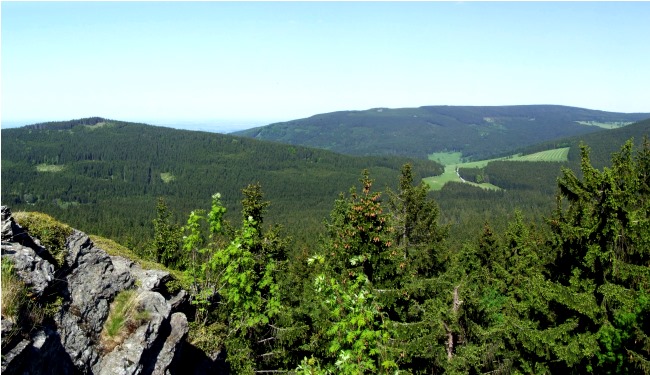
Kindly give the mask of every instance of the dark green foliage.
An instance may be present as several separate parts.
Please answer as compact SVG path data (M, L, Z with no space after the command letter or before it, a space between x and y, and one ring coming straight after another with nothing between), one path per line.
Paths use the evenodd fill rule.
M441 242L447 237L448 228L439 226L440 211L436 202L428 197L428 187L422 181L415 187L410 163L403 166L397 193L388 189L388 207L392 216L392 224L395 230L393 236L397 247L404 249L404 253L409 265L409 274L427 277L444 268L445 261L448 255L442 250Z
M612 159L612 166L599 171L590 164L588 147L582 147L582 180L569 170L564 170L559 183L560 192L557 209L550 220L556 254L551 273L550 298L557 311L556 321L569 327L568 332L578 340L560 344L553 351L566 366L577 366L598 373L634 372L640 369L646 372L650 361L650 337L648 291L650 287L650 199L647 183L650 149L646 138L642 150L634 157L632 151L632 142L628 141Z
M180 269L184 268L184 259L181 252L181 240L182 238L181 227L171 222L171 214L163 198L159 198L157 203L156 210L157 215L153 222L154 238L153 236L152 249L153 257L155 261L171 268Z
M355 182L360 170L368 168L381 186L395 183L400 167L409 159L393 157L349 157L326 151L259 141L212 133L180 130L94 118L60 123L49 123L14 129L2 129L2 201L17 211L23 209L45 212L81 230L111 238L142 251L150 245L153 238L151 222L155 217L154 208L158 197L163 197L171 213L170 222L178 223L207 196L218 190L224 195L224 206L230 210L229 220L236 220L241 208L238 198L242 187L255 182L262 183L274 207L265 220L284 224L297 240L309 243L325 217L337 195ZM413 160L413 169L417 178L441 173L441 166L429 161Z

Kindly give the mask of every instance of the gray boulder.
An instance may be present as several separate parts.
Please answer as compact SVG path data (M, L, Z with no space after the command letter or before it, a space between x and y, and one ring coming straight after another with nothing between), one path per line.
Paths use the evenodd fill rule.
M116 270L108 254L99 248L95 247L87 235L75 230L69 237L66 243L67 252L66 263L72 271L66 276L67 284L67 292L70 297L70 304L69 311L80 318L87 329L96 337L101 333L105 321L108 315L110 303L117 293L132 286L136 279L126 270Z
M2 221L1 228L3 260L11 259L19 276L26 284L37 301L58 296L60 301L59 308L43 328L36 330L31 327L19 327L19 336L8 347L3 346L2 374L38 373L49 374L137 374L144 373L167 374L179 356L188 328L187 318L181 313L174 310L187 299L187 292L181 291L173 298L166 300L161 291L166 292L165 283L171 279L170 273L160 270L146 270L126 258L111 256L101 249L95 246L88 236L76 230L67 238L65 260L61 268L56 271L48 259L52 257L45 248L15 223L8 208L2 207ZM142 314L137 322L126 327L126 333L117 345L109 348L103 345L103 331L114 299L122 290L133 289L136 294L135 303ZM2 335L3 341L16 331L16 325L21 323L2 319Z

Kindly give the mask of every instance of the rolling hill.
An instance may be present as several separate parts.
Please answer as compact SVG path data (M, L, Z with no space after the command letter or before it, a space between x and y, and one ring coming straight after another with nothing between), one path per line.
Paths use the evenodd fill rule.
M232 134L263 140L320 148L353 155L399 155L424 159L433 152L461 152L464 159L475 160L484 159L497 155L507 155L520 148L550 140L600 131L604 128L616 128L650 117L650 113L617 113L554 105L524 105L518 106L432 106L398 109L378 108L362 111L343 111L316 115L308 118L273 124L237 132Z
M151 233L151 221L155 215L156 197L164 197L171 210L177 214L179 222L187 217L190 210L209 207L211 194L221 192L231 218L239 216L242 187L259 181L267 199L272 202L268 215L269 222L285 224L291 234L306 232L301 230L312 225L319 226L330 211L337 196L357 183L363 169L367 168L379 189L397 184L400 167L411 160L417 178L442 173L442 167L434 162L396 157L354 157L323 150L274 143L215 133L182 130L96 118L38 124L20 128L2 129L2 203L11 206L14 211L25 210L43 211L84 231L141 246Z

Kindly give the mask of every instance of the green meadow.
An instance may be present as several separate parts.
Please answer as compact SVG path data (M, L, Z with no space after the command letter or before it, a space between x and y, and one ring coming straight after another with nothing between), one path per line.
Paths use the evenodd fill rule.
M428 177L423 179L430 187L431 190L440 190L448 182L462 182L485 189L492 190L501 190L498 186L486 183L478 184L463 180L457 173L457 168L482 168L492 161L517 161L540 162L564 162L568 160L569 147L558 148L525 155L518 154L505 157L469 162L462 162L462 155L460 152L434 153L429 155L429 159L439 162L445 166L444 173L438 176Z

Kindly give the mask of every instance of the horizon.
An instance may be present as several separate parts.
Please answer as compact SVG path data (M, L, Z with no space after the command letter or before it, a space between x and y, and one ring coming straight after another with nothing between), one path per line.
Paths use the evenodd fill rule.
M168 127L183 130L189 130L213 132L227 134L245 130L274 124L284 122L303 119L322 114L347 111L365 111L375 109L391 109L420 108L418 107L402 107L398 108L380 107L374 107L370 108L345 110L313 114L302 118L288 119L265 121L261 120L229 119L196 119L192 120L180 119L133 119L111 118L104 116L90 116L61 119L5 120L0 123L0 128L16 128L36 124L49 122L68 121L85 118L98 117L110 120L137 123L143 123L148 125ZM561 104L509 104L497 106L469 105L453 105L438 104L434 105L425 105L419 107L437 107L441 106L458 107L505 107L528 106L554 106L578 108L597 111L603 111L596 108L588 108L568 106ZM646 112L619 112L628 114L639 113L646 113L650 114L650 110Z
M431 105L473 106L530 105L525 103L547 103L612 112L650 113L644 91L650 84L650 70L644 66L650 55L645 36L650 34L650 3L484 3L480 2L370 3L327 2L323 3L121 2L2 2L2 125L67 120L94 116L164 126L213 126L213 131L238 130L313 116L320 113L377 108L410 108Z

